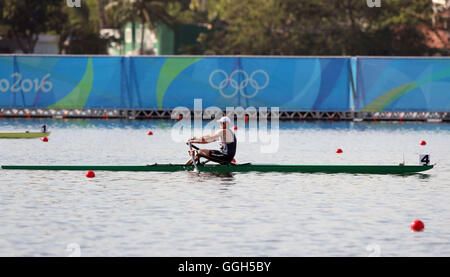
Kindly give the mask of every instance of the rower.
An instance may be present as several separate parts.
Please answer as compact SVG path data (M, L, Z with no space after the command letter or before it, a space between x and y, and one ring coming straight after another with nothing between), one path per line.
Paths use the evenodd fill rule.
M46 133L47 131L47 124L46 126L45 124L41 126L41 131L42 133Z
M205 144L209 143L214 142L219 140L221 143L220 150L199 149L194 159L198 162L201 157L214 162L221 164L230 164L234 157L236 152L237 144L236 136L230 128L231 121L229 117L225 116L218 120L221 128L216 132L208 135L204 135L199 137L193 137L188 140L186 144L193 143ZM192 158L185 164L189 165L193 163Z

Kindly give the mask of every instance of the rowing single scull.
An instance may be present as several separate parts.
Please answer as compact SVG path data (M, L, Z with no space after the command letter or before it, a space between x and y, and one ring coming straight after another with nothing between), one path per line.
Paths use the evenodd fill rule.
M0 132L0 138L9 139L20 139L37 138L46 137L50 135L50 132Z
M432 169L434 165L289 165L267 164L253 164L242 164L221 165L213 164L198 164L197 167L199 172L267 172L302 173L339 173L362 174L408 174L426 171ZM149 165L4 165L0 168L7 170L46 170L69 171L97 170L98 171L142 171L165 172L192 171L195 169L194 165L174 164L153 164Z

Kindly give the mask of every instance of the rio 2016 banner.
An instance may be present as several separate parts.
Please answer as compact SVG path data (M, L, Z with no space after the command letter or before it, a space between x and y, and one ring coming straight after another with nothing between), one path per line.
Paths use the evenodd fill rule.
M350 58L287 58L265 57L112 57L96 56L92 57L76 56L0 56L0 107L5 108L81 109L139 109L168 110L181 106L193 109L195 99L202 99L204 106L214 106L224 109L228 107L278 107L282 110L295 111L349 111Z
M357 58L357 92L355 100L355 107L357 111L415 111L446 112L450 111L450 59L442 58Z

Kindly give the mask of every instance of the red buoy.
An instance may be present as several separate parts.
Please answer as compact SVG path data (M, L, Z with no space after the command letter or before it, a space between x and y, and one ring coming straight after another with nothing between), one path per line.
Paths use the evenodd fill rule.
M44 142L48 142L48 138L47 137L43 137L41 140Z
M236 126L234 126L234 130L238 130L238 127Z
M89 171L86 173L86 177L89 178L94 178L95 177L95 173L93 171Z
M339 148L336 150L336 153L341 154L339 153L343 153L343 150Z
M424 223L420 220L414 220L411 224L411 230L415 232L419 232L423 230L424 228Z
M421 139L420 144L421 146L425 146L426 145L426 141L422 140Z
M153 135L153 132L152 131L148 131L147 135Z

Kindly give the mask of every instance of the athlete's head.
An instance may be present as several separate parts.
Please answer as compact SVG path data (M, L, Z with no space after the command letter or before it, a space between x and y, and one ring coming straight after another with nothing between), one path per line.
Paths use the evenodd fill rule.
M221 118L217 121L221 126L223 130L224 129L229 128L229 126L231 122L230 118L226 116L225 116Z

